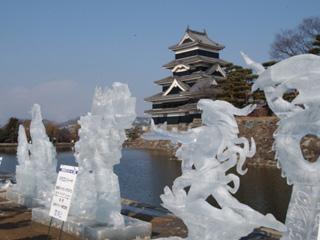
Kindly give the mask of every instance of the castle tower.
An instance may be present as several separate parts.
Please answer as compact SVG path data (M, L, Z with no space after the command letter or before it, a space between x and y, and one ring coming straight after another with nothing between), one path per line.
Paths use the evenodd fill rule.
M191 123L201 119L201 113L196 106L198 101L202 98L206 98L215 99L220 90L216 86L227 77L222 67L229 63L219 58L219 53L224 47L224 46L211 40L207 35L206 31L202 32L195 31L187 28L183 37L178 43L168 48L175 53L175 59L167 64L163 65L166 69L170 70L172 74L165 78L156 81L154 82L162 87L162 92L146 98L144 100L152 103L152 109L144 112L150 114L156 124L167 122L168 124Z

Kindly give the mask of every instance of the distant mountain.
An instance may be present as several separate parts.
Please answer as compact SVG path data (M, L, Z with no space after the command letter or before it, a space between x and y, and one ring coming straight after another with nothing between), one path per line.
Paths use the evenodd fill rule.
M149 117L139 117L139 116L134 120L133 125L135 127L149 126L151 121L151 118ZM58 127L61 128L69 128L77 124L79 118L75 118L75 119L68 120L68 121L57 124Z
M61 128L69 128L77 124L77 123L80 118L78 116L77 118L71 119L67 121L57 124L58 127Z

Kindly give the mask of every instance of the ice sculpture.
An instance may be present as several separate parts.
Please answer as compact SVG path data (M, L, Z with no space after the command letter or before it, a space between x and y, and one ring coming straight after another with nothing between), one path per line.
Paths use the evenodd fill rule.
M34 104L32 110L32 119L30 127L30 132L32 143L28 143L24 127L20 124L18 139L17 157L19 164L16 170L16 177L17 183L14 189L22 195L36 199L42 205L49 208L55 181L56 181L56 164L57 164L55 147L53 145L49 140L42 121L41 110L39 104Z
M79 123L81 126L79 133L80 140L75 144L75 157L79 165L79 169L74 196L75 201L71 204L71 215L95 221L99 223L107 223L114 226L123 226L124 222L122 215L120 214L121 208L121 204L119 184L117 175L113 171L113 165L120 163L122 144L126 138L125 129L129 129L135 118L135 98L132 97L127 85L119 83L114 83L111 89L105 89L97 88L94 95L91 113L80 118Z
M17 184L14 185L14 190L15 190L24 196L33 198L34 196L35 198L36 190L36 184L34 171L34 167L31 162L30 160L29 149L29 145L26 134L25 129L23 125L19 125L18 137L17 158L19 166L18 164L16 167L16 178Z
M280 119L278 128L274 135L274 148L278 162L278 167L281 167L283 176L286 177L289 184L293 183L293 190L286 218L286 225L288 230L282 238L284 240L316 240L317 238L320 215L320 162L318 157L316 162L312 163L305 160L300 147L301 140L305 135L310 134L320 137L320 57L315 55L308 54L295 56L282 61L272 66L266 70L259 64L252 61L243 53L244 58L248 65L257 70L259 77L253 85L253 90L260 89L264 91L269 106ZM283 98L283 94L293 90L297 90L299 94L290 102Z
M226 173L235 166L237 173L244 175L248 169L243 169L246 157L252 157L255 153L255 142L251 137L251 145L245 137L238 137L239 130L234 115L241 116L247 116L255 107L251 105L239 110L228 102L203 99L198 102L198 108L202 110L202 116L203 126L183 132L168 132L164 128L152 126L151 131L143 136L147 139L164 139L182 143L175 156L182 160L182 175L175 180L172 189L165 187L164 193L161 197L164 206L184 221L188 229L188 239L219 240L223 239L238 240L252 232L254 228L263 226L282 231L286 230L284 225L276 220L271 214L263 215L238 201L232 194L236 193L241 182L236 174ZM210 204L205 200L211 196L215 199L219 207ZM189 192L185 191L189 186Z

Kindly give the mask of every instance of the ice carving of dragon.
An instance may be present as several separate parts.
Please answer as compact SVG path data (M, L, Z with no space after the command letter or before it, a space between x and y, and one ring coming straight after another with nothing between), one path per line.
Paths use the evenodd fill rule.
M253 86L253 91L260 89L264 91L268 104L271 109L280 119L278 124L278 128L274 134L274 148L278 162L278 166L282 171L282 175L287 178L288 184L293 184L293 190L286 219L286 225L288 230L281 239L284 240L317 240L320 212L320 162L318 157L317 161L312 163L305 160L301 150L300 143L303 137L310 134L320 137L320 57L315 55L307 54L300 55L289 58L278 63L265 70L262 65L251 60L249 57L242 53L246 62L251 68L255 69L259 76ZM299 93L291 102L284 99L282 95L295 89Z
M219 240L223 239L236 240L251 233L254 228L263 226L275 229L279 231L285 231L284 225L276 220L271 214L263 215L246 205L239 202L232 194L236 193L240 184L239 176L227 172L234 167L239 174L244 175L248 169L243 169L246 157L252 157L255 153L255 142L251 137L251 145L245 137L238 137L239 130L234 115L246 116L256 107L251 105L239 110L228 102L203 99L198 102L198 108L202 110L202 118L203 126L191 129L185 132L168 131L163 127L156 127L152 124L151 131L143 135L148 140L157 139L168 140L181 143L181 146L176 153L177 157L182 160L182 175L175 180L172 189L165 187L164 193L161 197L164 206L184 221L188 229L188 239ZM220 207L215 207L205 200L211 195ZM185 191L189 186L189 192ZM170 239L180 239L174 237Z

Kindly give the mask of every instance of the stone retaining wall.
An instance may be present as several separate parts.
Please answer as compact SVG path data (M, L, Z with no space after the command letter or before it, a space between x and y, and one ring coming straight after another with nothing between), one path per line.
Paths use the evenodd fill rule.
M275 117L238 117L237 120L239 127L240 132L239 137L243 136L249 139L253 137L256 143L257 147L257 151L255 155L252 159L247 159L247 164L257 166L267 166L274 167L276 163L274 159L274 153L272 150L273 138L273 134L277 127L276 123L279 120ZM160 141L147 141L138 137L137 139L131 141L127 141L124 146L129 148L148 149L154 149L166 151L171 155L174 155L179 145L174 145L169 142L171 141L158 140Z
M275 153L272 149L272 146L274 141L273 134L276 130L277 126L278 118L274 117L238 117L237 120L240 132L239 136L248 138L246 139L254 138L256 145L256 153L253 158L249 159L246 161L248 165L261 166L267 166L274 167L276 163L275 159L274 161Z

